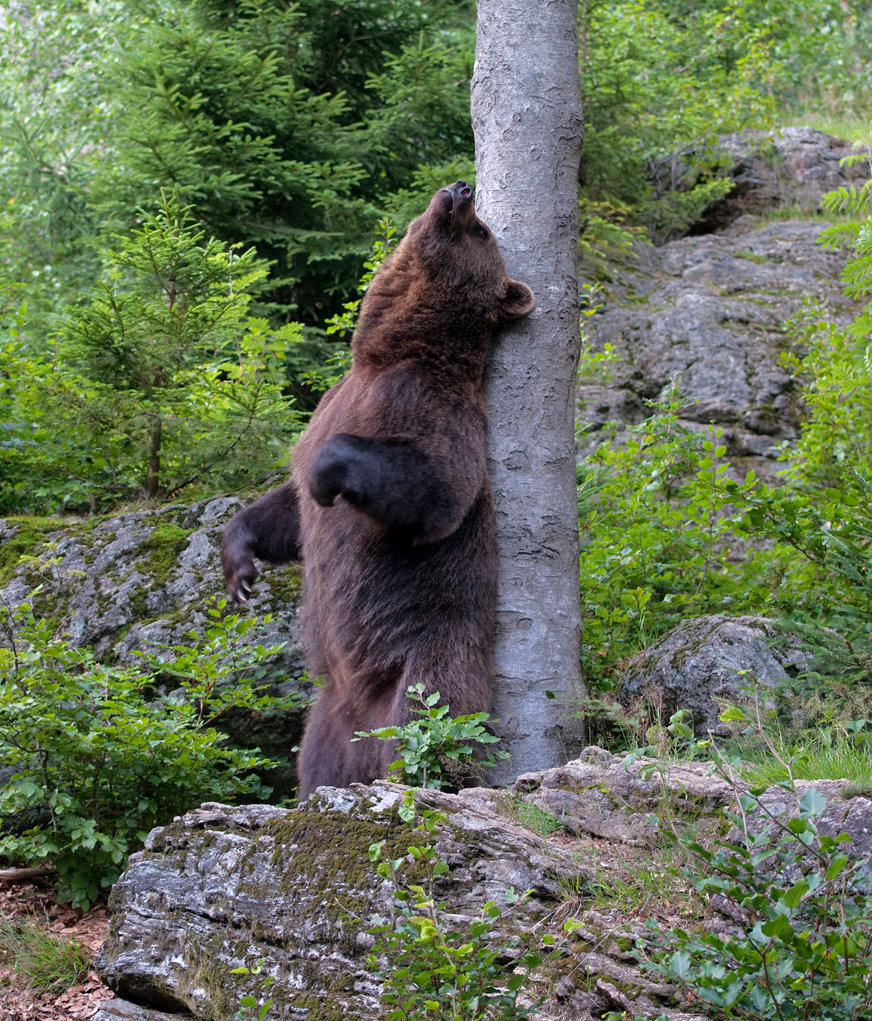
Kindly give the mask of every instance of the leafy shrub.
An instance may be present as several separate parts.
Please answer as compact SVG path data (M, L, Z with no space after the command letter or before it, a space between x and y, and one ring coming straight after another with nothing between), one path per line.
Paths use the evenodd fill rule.
M721 612L736 614L759 611L768 601L774 588L768 565L738 533L744 517L743 497L756 486L753 471L740 484L728 477L729 464L719 428L700 433L682 426L677 418L682 404L674 389L663 401L652 404L652 417L627 431L627 438L620 446L604 441L582 466L581 493L586 512L580 522L584 673L595 690L611 685L626 657L652 643L683 618Z
M628 203L659 241L687 230L707 203L721 196L730 184L718 178L717 136L745 127L749 121L758 126L772 122L775 108L771 87L779 68L769 59L771 32L766 19L756 15L753 4L721 4L667 5L651 0L640 2L605 2L590 0L580 6L579 35L582 92L586 129L581 175L587 197L599 202Z
M273 998L265 995L259 997L255 994L243 994L239 999L239 1006L233 1021L263 1021L271 1011L273 1004ZM244 966L232 969L231 974L260 976L263 971L263 959L259 959L251 968ZM266 993L273 983L273 976L269 975L263 979L263 989Z
M872 1009L872 900L868 897L869 865L849 858L841 848L848 834L831 836L819 830L818 822L827 802L813 787L800 798L798 816L782 821L767 811L753 793L739 794L739 811L729 816L743 839L723 842L713 851L691 842L688 846L706 868L706 874L694 884L703 895L723 897L733 908L733 917L743 919L740 934L693 933L676 926L671 932L676 948L651 966L678 984L717 1018L792 1021L862 1021Z
M449 718L449 706L440 703L440 692L424 695L424 685L420 683L407 689L407 694L413 705L411 713L418 718L404 725L379 728L370 732L358 732L354 740L373 737L397 742L398 759L390 765L391 777L411 786L434 789L442 789L456 782L465 773L496 765L496 760L507 758L509 753L501 751L476 757L476 746L498 743L499 739L484 728L490 714L484 712Z
M261 647L243 652L244 639L256 619L222 615L223 603L209 610L211 621L201 637L192 632L190 645L151 659L147 667L111 666L97 662L89 650L75 648L53 633L49 621L36 619L28 606L0 608L0 761L16 771L0 792L0 857L36 865L48 861L57 872L59 900L87 908L118 877L128 855L150 829L206 800L233 800L241 796L262 797L267 793L252 770L273 764L256 751L248 752L227 746L226 737L215 728L215 723L230 707L258 711L277 704L256 687L260 661L274 650ZM178 677L179 690L162 698L156 697L160 675Z

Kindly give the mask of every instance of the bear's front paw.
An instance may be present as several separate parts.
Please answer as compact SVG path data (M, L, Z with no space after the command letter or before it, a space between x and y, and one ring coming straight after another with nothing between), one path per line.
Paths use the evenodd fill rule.
M225 529L222 538L222 565L227 591L236 602L245 603L251 592L258 573L254 563L252 549L252 536L244 521L244 514L239 514L232 519Z
M223 562L226 588L231 597L238 603L245 603L251 594L258 573L253 561L250 557L245 557L233 563L229 563L226 555Z
M340 495L349 502L356 505L361 502L360 486L355 482L359 472L360 455L352 441L357 438L336 434L323 445L314 460L308 484L312 496L318 504L324 507L330 507Z

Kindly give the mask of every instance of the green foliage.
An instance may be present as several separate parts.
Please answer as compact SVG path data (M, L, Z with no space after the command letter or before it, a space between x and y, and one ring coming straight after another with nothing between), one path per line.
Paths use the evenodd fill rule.
M397 244L397 229L388 219L381 219L378 224L371 254L363 263L364 271L359 284L358 290L361 296L344 304L341 312L326 320L327 333L338 333L341 338L354 330L359 312L362 297L381 264Z
M92 3L15 4L0 26L5 61L0 73L0 130L6 143L0 158L0 184L12 200L0 225L0 273L28 289L29 328L40 344L51 331L55 313L89 285L98 269L93 235L133 230L139 209L157 212L162 191L191 207L201 228L226 243L252 247L271 264L271 276L259 297L258 313L278 324L292 317L315 327L353 287L369 227L381 215L404 209L417 172L473 157L467 95L473 59L474 5L468 0L349 0L338 9L330 0L138 1L96 0Z
M138 17L131 15L131 4L113 0L93 0L89 3L43 3L21 2L5 5L0 30L0 48L5 56L0 68L0 189L5 207L0 211L0 292L8 280L19 292L12 313L26 297L29 329L40 348L55 327L58 313L90 285L99 265L91 238L97 227L87 199L90 183L113 138L117 110L105 87L105 72L115 46L123 48ZM0 300L0 322L5 321L5 311Z
M49 931L32 916L18 924L0 917L0 961L25 978L29 986L39 990L62 991L83 980L90 969L90 959L87 949L76 940Z
M804 482L799 468L793 467L784 486L775 487L759 482L750 471L742 482L730 477L725 447L716 429L707 434L685 429L677 420L679 405L674 401L656 406L650 419L628 431L628 439L619 447L604 442L582 468L581 495L587 513L582 522L581 578L584 621L583 662L594 691L613 684L626 658L655 641L683 618L723 612L734 616L765 611L788 618L789 630L803 632L813 646L815 675L868 681L872 674L872 647L867 624L872 611L870 485L863 460L841 465L825 490L814 479L818 471L815 440L799 441L815 468Z
M824 248L847 250L849 258L842 274L845 295L865 304L847 328L837 328L828 321L825 310L809 306L797 325L800 343L784 357L789 368L809 381L803 396L809 411L789 474L800 485L830 485L835 477L845 477L844 465L864 470L872 453L872 414L867 396L872 380L872 300L872 202L872 179L861 188L844 187L824 197L824 208L853 218L826 228L821 232L820 241ZM856 157L869 161L869 151ZM859 160L849 157L847 161L853 163Z
M0 27L5 62L0 72L0 183L10 199L0 217L0 275L26 293L29 331L40 351L61 309L91 284L99 269L93 237L135 229L138 208L157 212L162 191L189 206L206 234L255 251L272 265L257 308L275 324L293 317L315 330L352 291L370 224L386 213L402 225L437 184L459 177L471 179L473 141L467 106L473 60L475 8L471 0L348 0L339 7L330 0L184 0L95 1L87 3L15 3ZM869 10L857 0L718 0L678 5L656 0L585 0L580 11L581 64L587 135L584 158L585 248L626 247L630 228L644 221L659 238L684 229L724 185L713 141L722 132L771 124L777 105L863 107L868 94ZM310 336L312 356L320 345Z
M342 311L327 319L325 325L327 334L337 334L341 339L354 332L363 295L381 264L397 244L396 229L388 219L381 219L375 232L376 237L369 258L363 262L364 271L358 287L359 297L346 302L342 307ZM306 375L306 382L314 392L322 393L339 381L350 368L352 359L350 347L344 347L337 350L329 357L323 366Z
M507 752L499 750L476 755L476 746L498 743L499 739L484 728L490 714L481 712L454 717L448 717L449 706L440 703L441 696L438 691L426 696L423 682L407 688L407 695L412 703L411 714L417 718L404 725L379 728L371 732L358 732L354 740L374 737L382 740L396 741L399 757L390 767L391 777L412 786L439 790L456 783L470 768L473 772L496 765L497 760L509 757Z
M657 0L587 0L579 6L579 32L586 135L581 167L586 203L600 204L612 234L625 214L614 211L631 208L630 221L641 219L658 242L679 235L699 219L706 206L728 190L716 142L721 134L794 122L798 111L808 110L866 108L870 89L865 69L872 54L869 7L858 0L801 0L788 4L781 0L708 0L702 3L665 4ZM602 224L593 218L586 225L582 241L590 243L606 237Z
M619 446L604 441L582 467L581 491L588 510L580 524L584 670L594 688L609 683L626 657L656 640L683 618L720 612L738 615L765 607L773 587L760 561L748 547L746 560L737 563L736 531L744 516L740 501L756 486L753 472L740 484L728 478L728 462L720 428L702 432L683 427L677 419L682 404L674 389L665 400L652 404L652 416L628 431L628 438Z
M861 110L869 104L869 81L863 70L872 55L870 48L872 13L862 0L801 0L787 4L782 0L756 0L752 10L760 23L770 27L771 59L776 68L774 87L776 98L781 105L792 111L830 109L834 111Z
M670 717L666 725L658 724L647 729L645 737L649 743L644 746L637 746L623 758L625 767L629 767L633 762L642 757L668 758L684 760L696 758L706 754L711 742L707 740L699 740L695 738L692 713L685 709L678 709Z
M370 846L370 860L378 863L378 875L393 882L397 908L395 917L379 919L369 931L377 940L368 963L383 981L381 1017L386 1021L517 1021L531 1017L533 1008L518 1001L526 982L543 961L540 953L522 945L520 937L499 938L500 908L493 900L483 904L478 918L459 930L444 917L445 905L436 901L436 881L450 869L439 857L433 846L438 829L448 818L443 812L416 810L413 791L407 791L399 808L402 821L416 823L421 842L407 848L407 855L394 859L386 858L384 841ZM544 936L542 943L553 946L554 937ZM519 899L509 891L509 904Z
M167 199L156 214L145 217L138 229L107 252L108 277L94 286L85 303L71 308L54 345L54 359L48 363L34 357L21 331L0 347L0 401L9 407L10 420L0 448L6 469L0 500L8 506L99 507L138 495L171 497L191 486L229 486L277 464L297 420L282 392L283 360L290 345L301 336L295 324L272 330L265 320L248 317L252 290L267 270L250 249L241 253L203 234L173 199ZM57 429L59 416L67 430Z
M676 927L670 932L676 948L651 966L679 985L716 1017L787 1021L861 1021L872 1008L869 973L872 962L872 903L867 894L868 866L844 853L841 846L850 839L845 832L832 837L819 826L827 800L813 787L800 797L798 816L785 820L775 817L753 793L738 793L738 811L729 816L742 835L738 841L725 840L712 851L695 842L687 845L707 871L694 885L703 895L725 897L742 919L740 934L695 933Z
M93 182L93 200L101 219L120 229L131 226L131 212L141 206L152 209L160 188L168 189L180 203L191 206L198 221L224 241L256 246L259 256L274 263L270 300L290 309L301 304L315 310L323 292L336 286L333 268L351 253L338 253L333 220L359 231L372 214L351 195L364 173L354 157L354 132L342 124L348 103L342 93L315 95L297 79L298 53L306 41L301 12L293 5L254 0L237 6L232 25L214 17L207 4L154 5L153 17L141 25L136 44L118 57L111 85L125 113L118 126L116 157ZM320 264L319 293L299 293L310 281L305 266Z
M265 794L253 770L273 764L259 754L228 747L214 724L231 708L260 711L277 704L257 687L264 669L258 665L275 649L247 649L246 636L257 621L223 613L223 602L209 610L210 623L185 646L149 658L147 667L111 666L96 661L89 650L75 648L53 633L49 621L36 619L27 605L14 609L3 604L0 611L0 760L16 772L0 791L0 856L33 864L48 862L57 870L59 899L85 908L116 880L129 854L150 829L206 800L228 800ZM178 689L165 697L157 697L161 679L176 678Z
M641 206L648 226L662 239L684 231L705 205L724 191L714 146L717 136L752 123L758 127L771 121L774 111L770 86L775 71L769 58L770 32L766 22L756 17L755 4L737 1L680 7L651 0L590 0L580 5L579 33L586 134L581 173L589 198Z

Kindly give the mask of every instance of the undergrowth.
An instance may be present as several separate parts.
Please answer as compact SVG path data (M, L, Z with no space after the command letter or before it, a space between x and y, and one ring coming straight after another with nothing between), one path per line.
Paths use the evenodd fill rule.
M0 917L0 962L8 965L17 974L23 977L29 986L40 991L47 991L67 989L83 979L90 969L90 959L87 949L76 940L51 932L34 917L34 915L16 923Z

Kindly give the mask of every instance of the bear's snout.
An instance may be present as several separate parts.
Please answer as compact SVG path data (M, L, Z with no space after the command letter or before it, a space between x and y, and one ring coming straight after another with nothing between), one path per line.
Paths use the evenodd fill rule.
M455 200L468 201L472 199L472 190L467 182L460 180L451 186L449 190Z

